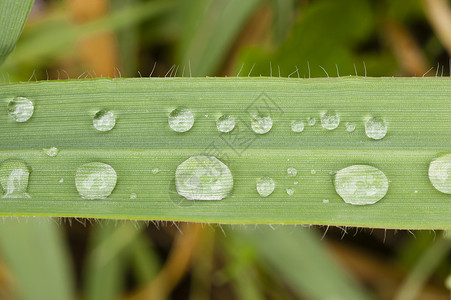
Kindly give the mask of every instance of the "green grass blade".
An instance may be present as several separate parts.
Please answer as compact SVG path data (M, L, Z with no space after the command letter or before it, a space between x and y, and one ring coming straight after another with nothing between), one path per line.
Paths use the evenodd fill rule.
M449 78L337 78L308 80L273 78L154 78L150 79L107 79L41 82L0 86L0 161L13 158L23 160L32 168L28 190L30 198L17 199L3 198L0 202L0 212L4 215L37 215L196 221L230 223L300 223L393 228L451 228L451 196L437 191L428 180L428 166L432 159L451 149L451 113L449 109L451 87ZM176 167L191 155L215 155L229 166L234 178L233 194L220 201L189 201L178 195L175 189L174 175ZM390 181L388 194L376 204L363 206L345 204L335 191L333 183L333 172L355 164L369 164L382 170ZM83 200L77 192L73 181L78 166L94 161L110 164L118 173L118 183L110 197L104 200ZM323 110L334 110L341 115L341 125L329 132L317 124L298 134L291 132L291 120L319 117ZM34 116L26 123L16 123L7 115L7 100L14 96L27 97L35 102ZM266 135L257 135L248 129L250 108L254 109L270 104L274 126ZM176 133L169 129L167 116L172 109L182 106L191 109L197 121L188 133ZM370 140L363 131L365 118L372 115L383 116L389 127L387 136L379 141ZM117 124L110 132L100 133L93 128L92 119L97 110L109 108L117 114ZM237 129L226 135L219 135L214 120L224 112L237 118ZM260 197L256 190L256 178L268 175L276 181L276 190L267 198ZM46 147L57 147L62 151L55 157L49 157L41 149ZM287 167L297 167L298 175L294 178L287 176ZM351 133L346 131L345 122L355 122L356 130ZM294 188L294 194L289 197L285 188Z
M301 228L288 227L284 228L254 231L250 230L240 232L241 237L256 247L261 263L269 268L269 271L274 273L273 276L280 276L298 293L308 299L345 299L350 300L354 299L362 300L371 298L351 277L338 266L325 250L318 237L308 230Z
M52 300L69 299L74 299L74 293L73 280L71 272L70 261L63 237L58 225L52 220L41 218L21 218L16 220L12 219L5 219L0 226L0 249L3 259L14 277L14 282L17 289L17 299L30 300L38 300L45 299Z
M25 25L27 19L32 7L34 0L28 0L14 1L7 0L3 1L0 1L0 10L1 14L0 23L0 66L8 55L12 52L19 37Z

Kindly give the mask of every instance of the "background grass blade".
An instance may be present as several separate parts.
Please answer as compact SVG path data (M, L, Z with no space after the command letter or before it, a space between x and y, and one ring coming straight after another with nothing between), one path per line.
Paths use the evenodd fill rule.
M8 55L12 52L19 37L24 27L32 6L35 0L23 0L21 1L0 1L0 10L1 14L0 23L0 66Z
M0 161L12 158L24 160L32 169L28 191L32 199L1 199L0 210L3 215L37 215L197 221L231 223L298 223L397 228L451 228L450 196L439 192L430 184L427 173L430 160L450 150L451 117L448 109L451 87L449 78L340 78L306 80L271 78L165 78L159 79L108 79L31 83L0 86L0 94L4 104L0 108ZM176 167L191 155L215 155L228 164L234 176L234 188L232 195L221 201L187 201L175 191L174 176ZM333 184L333 172L354 164L369 164L382 170L391 181L388 194L377 204L357 207L345 204L335 192ZM111 164L118 174L118 183L111 196L104 200L83 200L75 190L74 175L80 164L96 161ZM341 117L341 124L336 130L326 131L319 125L308 127L299 135L290 130L291 120L319 117L321 112L329 109L337 111ZM249 111L264 103L272 105L273 129L265 135L256 135L248 129ZM10 119L5 108L11 96L24 96L33 100L36 107L33 117L27 123L17 123ZM171 131L167 122L168 112L182 106L191 109L196 117L195 125L188 133L180 134ZM365 137L364 128L365 117L380 114L386 121L390 130L384 139L375 141ZM92 118L97 111L106 107L117 114L117 125L110 133L100 133L92 127ZM224 112L237 117L237 128L228 135L219 135L214 120ZM255 180L262 176L271 176L278 186L270 197L261 198L256 191ZM53 146L62 150L57 157L49 157L40 149ZM345 122L354 122L358 128L351 134L345 130ZM287 167L295 167L299 171L296 178L287 177ZM287 195L286 188L295 188L294 196Z
M62 232L58 230L58 225L52 220L44 218L21 218L17 220L6 219L7 222L2 222L0 229L0 250L2 254L2 258L14 277L15 299L32 300L49 299L47 300L74 299L74 281L72 274L68 252L64 243Z

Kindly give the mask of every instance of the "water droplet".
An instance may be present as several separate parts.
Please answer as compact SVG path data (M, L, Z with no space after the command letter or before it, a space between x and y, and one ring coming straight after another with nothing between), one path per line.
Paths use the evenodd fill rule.
M328 199L323 199L322 202L326 204L330 202L329 201Z
M231 116L227 115L223 115L217 119L216 123L218 131L226 133L231 131L234 129L235 125L235 118Z
M295 190L292 188L287 188L286 191L289 196L292 196L294 194Z
M384 120L382 118L378 117L373 117L368 120L365 125L365 132L368 137L377 140L384 138L387 133L388 128L387 127Z
M133 200L137 198L137 194L135 193L131 193L130 196L130 200Z
M159 173L160 171L160 169L156 167L157 168L153 168L152 170L152 174L154 174L154 175Z
M417 194L418 192L418 190L414 190L414 193Z
M103 132L109 131L115 126L116 122L116 118L113 112L108 110L101 110L96 113L93 119L93 124L96 129Z
M186 109L182 108L176 108L178 109L174 109L169 115L168 118L168 122L171 129L177 132L185 132L189 131L192 127L194 123L194 116L192 112Z
M175 175L177 193L189 200L220 200L228 196L232 190L233 186L233 177L229 167L213 156L192 156L183 162L177 167Z
M64 178L61 178L59 181L59 183L63 183L64 182Z
M8 160L3 162L0 166L0 184L2 188L4 193L3 198L31 198L27 193L28 184L30 172L28 166L23 162L19 160Z
M382 171L374 167L366 165L352 165L354 166L347 167L338 171L335 176L334 183L336 191L345 202L350 204L359 205L372 204L382 199L387 194L389 183L387 177Z
M290 177L295 177L297 174L297 169L293 168L295 167L290 167L288 168L287 169L287 175Z
M316 170L312 169L311 172L312 175L314 175L318 172Z
M294 132L299 133L303 131L305 127L305 125L303 121L292 121L291 126L291 130Z
M294 183L292 184L297 185L298 183L298 181L294 181Z
M251 125L253 131L258 134L264 134L270 131L272 127L273 123L273 122L270 116L266 115L259 114L257 115L252 116Z
M307 118L307 122L309 126L314 126L316 123L316 118L312 117L308 117L310 118Z
M334 111L327 111L321 115L321 123L322 127L328 130L332 130L337 128L338 127L340 122L340 118L338 114Z
M28 99L24 97L16 97L9 101L7 108L8 112L8 113L11 118L17 122L25 122L31 118L33 114L34 110L34 106L31 100Z
M275 188L275 184L273 180L269 177L266 176L258 179L257 178L256 184L257 192L258 192L260 196L265 197L269 196L273 192Z
M98 162L93 162L82 165L78 168L75 177L75 181L76 187L80 195L84 199L106 199L112 192L116 185L117 179L117 175L114 169L110 165Z
M346 130L347 132L351 132L355 131L356 127L354 123L348 122L346 124Z
M429 179L434 187L442 193L451 194L451 154L447 154L433 160L430 164L428 173Z
M52 157L56 157L58 155L59 151L59 149L55 147L52 147L48 148L43 148L44 153L48 156Z

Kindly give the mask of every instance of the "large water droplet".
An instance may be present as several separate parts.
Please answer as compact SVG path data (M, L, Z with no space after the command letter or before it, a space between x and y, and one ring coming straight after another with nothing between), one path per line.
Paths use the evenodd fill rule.
M34 105L33 105L32 101L24 97L15 97L9 102L7 107L8 113L11 118L17 122L24 122L30 119L33 114L34 110Z
M4 195L1 197L6 198L31 198L27 193L28 184L30 172L28 166L24 162L17 160L8 160L3 162L0 166L0 184L3 190Z
M75 181L76 187L80 195L84 199L104 199L108 197L116 186L117 179L117 175L114 169L110 165L98 162L93 162L82 165L78 168L75 177Z
M291 126L291 130L294 132L299 133L303 131L305 127L305 125L303 121L292 121Z
M289 167L288 169L287 167L287 175L290 177L295 177L297 174L297 169L293 167Z
M266 176L258 179L257 178L256 184L257 192L258 192L260 196L265 197L269 196L274 191L275 187L275 182L269 177Z
M355 131L356 127L354 123L348 122L346 124L346 130L347 132L351 132Z
M104 132L109 131L115 126L116 122L116 118L113 112L108 110L103 110L99 111L94 115L93 122L94 127L99 131L100 131Z
M59 149L55 147L52 147L48 148L43 148L44 153L48 156L52 157L56 157L58 155L59 151Z
M184 132L189 131L192 127L194 123L194 116L192 112L186 109L182 108L176 108L178 109L174 109L169 115L168 118L168 122L171 129L177 132Z
M431 182L434 187L442 193L451 194L451 154L447 154L433 160L430 164L429 169L428 175Z
M189 200L220 200L228 196L232 190L233 186L233 177L229 167L213 156L192 156L183 162L177 167L175 175L176 187L178 194Z
M340 118L338 114L336 112L332 111L327 111L321 115L321 123L322 127L328 130L332 130L337 128L338 127L340 122Z
M231 116L227 115L224 115L217 119L216 123L218 131L226 133L231 131L234 129L235 125L235 118Z
M368 137L377 140L384 138L387 133L388 128L387 127L384 120L382 118L378 117L373 117L368 120L365 125L365 132Z
M253 131L258 134L264 134L270 131L273 125L273 122L270 116L268 115L257 114L257 115L252 116L251 125Z
M386 194L388 190L389 182L384 173L380 170L374 167L366 165L354 165L340 170L335 174L334 183L336 191L345 202L350 204L359 205L373 204L382 199Z

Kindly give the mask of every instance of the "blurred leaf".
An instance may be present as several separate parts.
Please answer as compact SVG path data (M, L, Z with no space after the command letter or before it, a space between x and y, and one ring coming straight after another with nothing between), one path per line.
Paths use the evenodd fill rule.
M362 300L371 298L349 275L338 266L325 250L320 241L320 237L311 231L302 228L289 226L290 227L278 227L274 230L270 229L266 230L261 229L253 230L248 230L239 232L244 240L250 243L256 247L259 257L260 263L270 268L274 277L280 276L300 295L309 299L337 299L350 300L354 299Z
M0 66L8 55L12 52L19 37L25 25L27 19L32 7L34 0L22 0L18 1L6 0L2 0L0 3Z
M147 237L143 234L139 234L129 247L127 253L131 262L134 273L139 285L143 285L149 282L153 278L157 275L161 264L160 259L157 254L155 250Z
M239 32L242 27L251 14L262 0L183 0L179 6L182 28L182 33L180 43L178 47L178 61L188 69L190 65L191 75L194 76L215 75Z
M40 300L44 299L49 300L74 299L74 293L72 273L69 261L68 253L62 233L59 227L52 219L44 218L29 218L9 219L5 219L0 226L0 248L3 259L10 270L14 277L14 281L17 285L17 298L24 300Z

